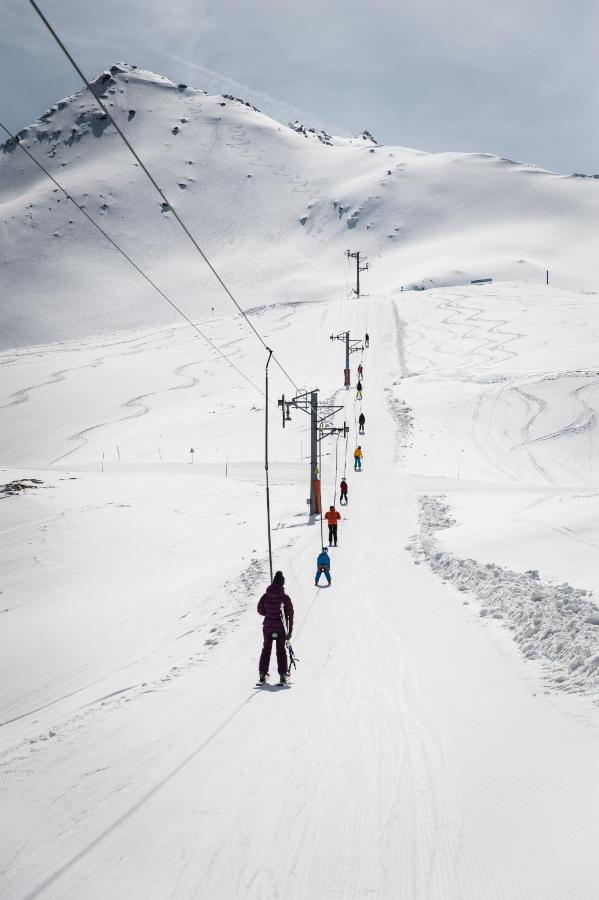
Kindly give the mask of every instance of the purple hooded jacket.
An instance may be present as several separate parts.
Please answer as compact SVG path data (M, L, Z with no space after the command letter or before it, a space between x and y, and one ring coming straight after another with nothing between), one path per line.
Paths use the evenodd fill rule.
M294 609L290 598L285 593L282 585L270 584L258 603L257 608L258 613L264 617L263 627L274 628L280 627L283 622L283 613L288 635L292 633L293 625Z

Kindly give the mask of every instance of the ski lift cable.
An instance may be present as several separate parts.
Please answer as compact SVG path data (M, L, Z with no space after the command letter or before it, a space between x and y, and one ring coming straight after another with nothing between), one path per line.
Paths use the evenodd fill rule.
M50 33L89 91L92 97L108 118L127 147L164 202L172 213L178 223L227 295L236 307L265 349L269 349L266 343L243 309L194 236L166 195L121 128L102 99L96 95L90 82L47 18L34 0L28 1ZM297 385L273 353L273 359L279 368L295 389L299 392Z
M261 391L220 349L152 280L128 255L87 212L58 181L10 131L0 119L0 127L21 149L31 160L74 205L85 217L119 253L159 294L227 363L255 389L265 397L265 459L266 481L266 501L268 548L270 576L271 582L273 575L273 562L270 511L269 471L268 451L269 447L268 432L268 366L273 352L268 348L269 355L266 366L265 375L265 392Z
M268 546L270 581L273 582L273 563L270 506L269 462L269 414L268 407L269 385L269 377L268 373L269 365L273 355L272 350L268 348L268 357L265 368L265 468L266 507L267 515L267 524Z
M347 469L348 444L349 434L349 427L346 432L345 439L345 450L344 469L344 473L343 478L346 479Z
M324 546L323 519L322 496L322 490L320 489L319 494L320 522L321 548L325 547ZM322 438L319 442L319 472L320 488L322 488Z
M223 359L249 384L263 396L263 391L234 363L223 352L197 325L145 272L89 214L62 185L4 124L0 120L0 127L20 148L39 169L47 176L64 195L71 202L117 251L141 276L210 346L219 356Z
M339 434L337 434L335 445L335 469L334 490L333 505L336 506L337 494L337 489L338 467L338 452Z
M268 473L268 365L273 352L269 350L269 356L266 367L265 392L261 391L247 375L232 362L210 338L162 291L143 270L89 214L72 196L62 185L11 132L0 119L0 127L21 149L31 160L102 235L117 251L158 293L209 345L223 359L244 379L256 390L265 397L265 454L268 551L271 582L273 571L270 508L269 480Z

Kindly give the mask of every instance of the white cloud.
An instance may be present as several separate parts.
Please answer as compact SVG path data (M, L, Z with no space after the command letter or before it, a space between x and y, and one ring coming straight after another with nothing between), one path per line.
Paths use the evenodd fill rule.
M171 52L170 57L182 65L188 67L201 76L203 82L195 86L206 90L210 93L228 93L250 102L263 112L280 121L286 122L299 119L310 126L322 128L339 134L344 133L343 129L328 120L323 120L315 114L291 105L267 92L261 91L198 64Z
M366 127L382 141L430 149L485 150L538 163L562 171L597 171L599 138L599 58L595 46L599 25L599 3L589 0L452 0L284 0L128 0L102 0L41 0L50 17L90 76L121 59L190 83L209 90L242 96L281 121L297 118L336 133L355 133ZM60 97L79 88L76 78L27 4L19 0L2 0L2 31L0 35L0 108L15 128L24 126Z

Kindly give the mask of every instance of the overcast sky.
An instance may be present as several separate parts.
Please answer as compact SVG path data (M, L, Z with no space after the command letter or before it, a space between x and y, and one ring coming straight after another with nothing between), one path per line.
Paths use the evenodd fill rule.
M368 128L380 142L436 151L449 150L483 151L538 164L557 171L599 173L599 0L360 0L140 0L38 0L40 5L90 77L117 61L127 61L213 93L234 92L282 122L298 116L307 123L346 135ZM15 131L29 124L58 99L80 88L76 77L26 0L0 0L0 117Z

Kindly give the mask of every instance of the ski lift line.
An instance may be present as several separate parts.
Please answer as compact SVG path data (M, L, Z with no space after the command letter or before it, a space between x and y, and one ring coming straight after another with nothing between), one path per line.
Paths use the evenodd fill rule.
M348 447L349 429L346 433L345 438L345 448L344 471L344 476L343 474L344 479L346 478L347 470L347 463Z
M334 490L333 505L336 506L337 496L337 490L338 468L338 451L339 433L336 438L335 449L335 469Z
M34 0L28 1L50 33L89 91L92 97L108 118L127 147L164 202L172 213L178 223L227 295L236 307L265 349L268 349L266 343L234 296L232 292L209 259L194 236L177 211L168 199L165 193L138 154L124 132L118 124L101 98L96 95L91 84L76 61L42 11ZM297 391L299 389L291 377L273 353L273 360Z
M12 139L37 167L41 170L103 236L141 276L204 340L223 359L249 384L263 396L263 391L239 368L220 349L175 302L170 299L162 290L144 271L89 214L57 180L16 137L0 120L0 128Z
M319 504L320 512L320 527L321 541L320 545L322 549L324 546L323 520L322 497L322 439L319 442L319 475L321 488L320 493L320 500Z
M273 351L267 347L268 357L265 368L265 474L267 525L270 580L272 584L273 578L272 539L271 531L270 500L269 467L269 412L268 407L269 385L269 365L273 355Z

